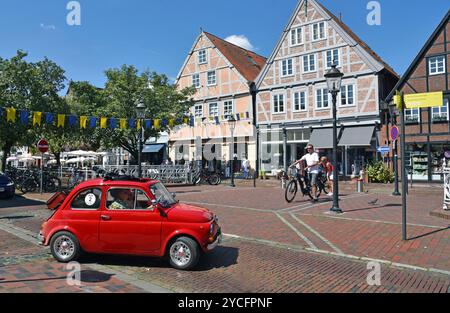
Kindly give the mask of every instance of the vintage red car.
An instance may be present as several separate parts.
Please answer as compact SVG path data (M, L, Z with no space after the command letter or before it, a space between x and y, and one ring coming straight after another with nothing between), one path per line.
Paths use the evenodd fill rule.
M39 236L41 245L50 246L51 252L56 260L65 263L77 260L82 252L103 254L136 255L160 257L168 257L172 266L178 269L187 270L195 267L202 253L210 252L221 243L222 236L216 215L206 209L190 205L179 203L161 182L147 179L111 178L90 180L81 184L68 194L58 193L48 201L48 208L55 210L52 216L42 224Z

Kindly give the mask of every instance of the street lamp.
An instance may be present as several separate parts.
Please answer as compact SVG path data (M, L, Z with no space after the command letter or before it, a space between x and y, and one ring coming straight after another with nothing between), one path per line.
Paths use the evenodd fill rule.
M138 153L138 178L142 178L142 172L141 157L143 146L142 139L143 141L143 132L142 121L145 117L145 105L141 100L137 105L136 109L136 113L137 117L141 122L139 123L140 127L139 132Z
M337 107L336 109L337 96L341 89L341 85L344 74L339 71L336 67L336 64L334 63L329 71L325 75L329 92L332 96L333 108L332 107L333 113L333 160L334 164L333 175L333 206L330 210L335 213L342 214L343 212L339 207L339 179L337 165Z
M233 115L229 115L227 120L228 120L232 140L231 143L230 155L231 159L231 182L230 187L237 187L235 186L234 177L234 170L235 166L234 157L234 132L236 128L236 125L237 121Z

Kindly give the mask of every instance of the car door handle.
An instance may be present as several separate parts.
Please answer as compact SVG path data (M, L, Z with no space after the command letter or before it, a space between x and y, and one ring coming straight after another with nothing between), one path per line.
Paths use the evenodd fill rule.
M107 215L101 215L101 219L105 221L107 221L111 220L111 217Z

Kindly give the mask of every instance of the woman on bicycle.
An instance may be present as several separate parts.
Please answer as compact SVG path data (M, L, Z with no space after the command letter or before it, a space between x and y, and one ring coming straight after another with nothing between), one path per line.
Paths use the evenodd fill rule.
M320 160L320 164L321 172L325 175L326 175L327 180L328 188L330 191L328 195L328 196L332 196L333 194L333 179L334 181L333 172L334 168L332 164L328 159L327 157L322 157Z

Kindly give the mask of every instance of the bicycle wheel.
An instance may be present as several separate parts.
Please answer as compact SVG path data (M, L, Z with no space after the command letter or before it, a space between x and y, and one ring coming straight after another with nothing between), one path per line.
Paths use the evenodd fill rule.
M215 174L213 174L209 177L208 182L211 185L219 185L220 183L220 179L219 175Z
M298 191L298 186L296 181L294 180L293 180L287 185L285 193L285 199L288 203L292 203L296 196Z
M21 190L25 195L25 193L34 192L39 188L39 186L35 180L31 178L32 179L27 179L23 184L21 188Z

